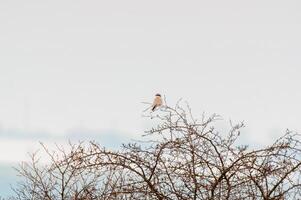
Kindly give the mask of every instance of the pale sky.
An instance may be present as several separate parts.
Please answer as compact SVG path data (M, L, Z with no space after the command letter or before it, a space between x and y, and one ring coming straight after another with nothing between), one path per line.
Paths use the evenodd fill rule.
M222 115L225 120L244 121L247 125L243 138L250 143L267 144L280 135L288 128L300 132L301 106L301 61L300 57L301 49L301 2L297 0L293 1L264 0L240 1L194 1L71 1L21 1L1 0L0 6L0 162L12 162L26 159L26 151L33 151L40 141L66 141L75 135L80 133L82 139L91 140L100 133L109 140L103 144L112 144L116 138L137 138L150 123L140 115L146 106L140 102L153 100L154 94L158 92L165 96L172 106L180 97L189 102L195 114L201 114L204 110L207 114L216 113ZM10 152L15 156L9 156L6 152Z

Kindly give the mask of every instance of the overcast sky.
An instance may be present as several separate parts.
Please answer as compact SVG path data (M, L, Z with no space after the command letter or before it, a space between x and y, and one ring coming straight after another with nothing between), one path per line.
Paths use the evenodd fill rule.
M114 139L109 140L111 134L123 138L137 138L149 124L140 114L145 107L141 102L152 101L154 94L158 92L164 95L172 106L180 97L189 102L195 114L208 113L219 113L225 120L244 121L247 125L243 137L250 143L266 144L283 133L288 128L296 131L301 130L300 120L301 116L301 65L300 55L301 51L301 1L260 0L244 1L240 0L234 1L161 1L73 1L21 1L1 0L0 6L0 162L18 161L26 159L26 152L31 151L38 145L38 141L65 141L75 135L81 135L81 139L92 139L99 134L108 140L104 144L114 144ZM8 150L15 156L7 156Z

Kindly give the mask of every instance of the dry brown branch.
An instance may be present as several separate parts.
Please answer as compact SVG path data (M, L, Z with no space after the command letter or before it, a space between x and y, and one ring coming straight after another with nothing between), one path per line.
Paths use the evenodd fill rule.
M214 122L222 118L215 114L206 118L203 114L200 119L194 117L189 106L181 107L180 102L174 107L164 106L160 110L150 114L149 118L158 122L157 126L145 132L146 141L127 144L117 151L109 150L92 141L89 145L77 144L70 144L70 151L58 148L57 152L52 153L43 145L51 161L50 165L40 166L34 154L31 163L22 164L17 171L24 179L16 189L17 199L37 199L86 200L90 199L125 200L129 199L134 200L186 200L221 199L238 200L242 199L251 200L301 199L301 182L300 178L301 160L301 148L299 140L299 135L289 131L271 145L261 149L250 149L246 146L237 146L236 142L244 123L231 124L230 131L225 134L219 133L214 127Z

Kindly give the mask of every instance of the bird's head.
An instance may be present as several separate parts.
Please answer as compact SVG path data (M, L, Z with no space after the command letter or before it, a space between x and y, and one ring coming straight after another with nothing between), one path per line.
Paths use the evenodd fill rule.
M161 94L157 93L155 96L161 97Z

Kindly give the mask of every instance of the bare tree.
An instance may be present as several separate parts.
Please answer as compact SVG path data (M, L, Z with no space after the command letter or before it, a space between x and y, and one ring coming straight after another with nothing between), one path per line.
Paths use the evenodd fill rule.
M33 155L31 164L23 164L19 169L19 173L25 180L16 188L17 199L78 199L117 199L124 200L128 199L135 200L195 200L206 199L210 200L217 199L259 199L268 200L297 199L301 198L300 188L301 148L298 134L289 131L282 137L269 146L261 149L250 149L246 146L237 146L236 142L244 123L232 125L227 133L219 133L214 127L215 121L221 118L215 114L207 118L203 115L199 118L194 117L189 106L181 107L177 104L174 108L166 106L148 116L152 120L159 124L150 130L146 131L145 140L123 145L120 150L109 150L94 142L90 142L89 145L77 144L70 144L71 149L68 153L60 148L57 152L51 153L44 147L52 161L51 165L39 167L37 161Z
M64 200L66 199L71 200L88 200L97 199L96 195L100 196L104 196L113 183L111 177L115 176L114 171L108 171L97 168L96 169L80 167L83 163L81 157L85 155L82 143L77 146L70 144L70 150L67 155L65 150L57 146L57 152L51 152L42 144L43 148L52 162L49 164L44 164L40 163L36 153L31 156L31 162L27 163L21 163L19 167L16 169L18 173L23 179L14 189L16 195L13 199L23 200L27 199L34 200L55 200L59 199ZM98 187L99 185L105 188Z

